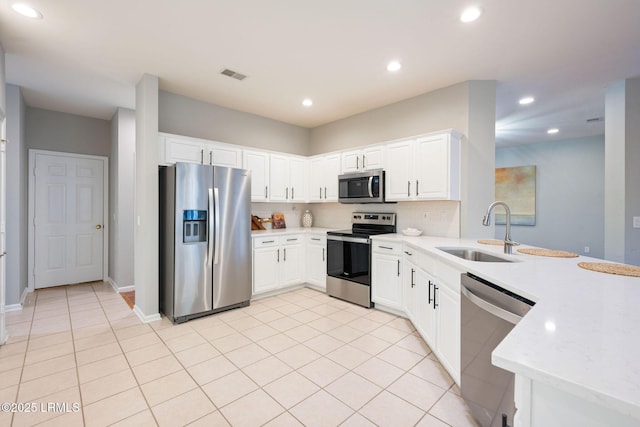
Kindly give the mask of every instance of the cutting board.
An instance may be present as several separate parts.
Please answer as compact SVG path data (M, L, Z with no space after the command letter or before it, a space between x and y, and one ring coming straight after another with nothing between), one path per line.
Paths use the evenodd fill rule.
M251 218L251 230L265 230L265 228L263 224L260 221L258 216L252 215Z

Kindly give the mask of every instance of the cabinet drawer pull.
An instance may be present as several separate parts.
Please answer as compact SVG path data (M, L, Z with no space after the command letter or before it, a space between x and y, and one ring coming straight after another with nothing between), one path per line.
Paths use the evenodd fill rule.
M311 240L318 241L322 240L319 238L311 238Z
M378 247L382 249L393 250L393 248L392 247L384 246L379 245Z
M263 241L260 243L265 244L270 243L274 243L274 240L269 240L267 241Z
M290 241L296 241L299 239L297 238L288 238L285 240Z

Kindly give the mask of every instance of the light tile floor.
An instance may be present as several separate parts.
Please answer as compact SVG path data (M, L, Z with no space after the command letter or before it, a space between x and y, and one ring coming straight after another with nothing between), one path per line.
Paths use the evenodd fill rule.
M209 426L392 426L453 427L475 426L455 384L407 320L378 310L361 308L306 288L255 301L249 306L173 326L167 319L143 325L123 300L107 283L94 283L46 289L30 294L23 310L5 314L11 339L0 350L0 402L17 402L22 412L0 412L0 425L96 426L105 425L131 426L178 425Z

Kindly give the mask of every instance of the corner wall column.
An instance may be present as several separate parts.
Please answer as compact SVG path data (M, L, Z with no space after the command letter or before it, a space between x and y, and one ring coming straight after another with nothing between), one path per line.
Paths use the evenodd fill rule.
M640 79L628 79L613 84L606 89L605 100L605 198L604 257L608 260L640 265L640 228L633 228L633 216L640 216L640 193L638 189L640 178Z
M135 268L134 275L136 295L134 311L145 322L159 320L159 294L158 221L159 188L158 171L158 92L159 86L157 77L145 74L136 87L136 110L135 181L135 235L134 246Z

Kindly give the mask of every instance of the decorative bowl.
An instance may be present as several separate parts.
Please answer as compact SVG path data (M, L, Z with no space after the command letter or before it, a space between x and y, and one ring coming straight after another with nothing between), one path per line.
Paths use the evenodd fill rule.
M402 234L409 236L418 236L422 234L422 230L417 229L413 228L408 228L403 230L402 229Z

